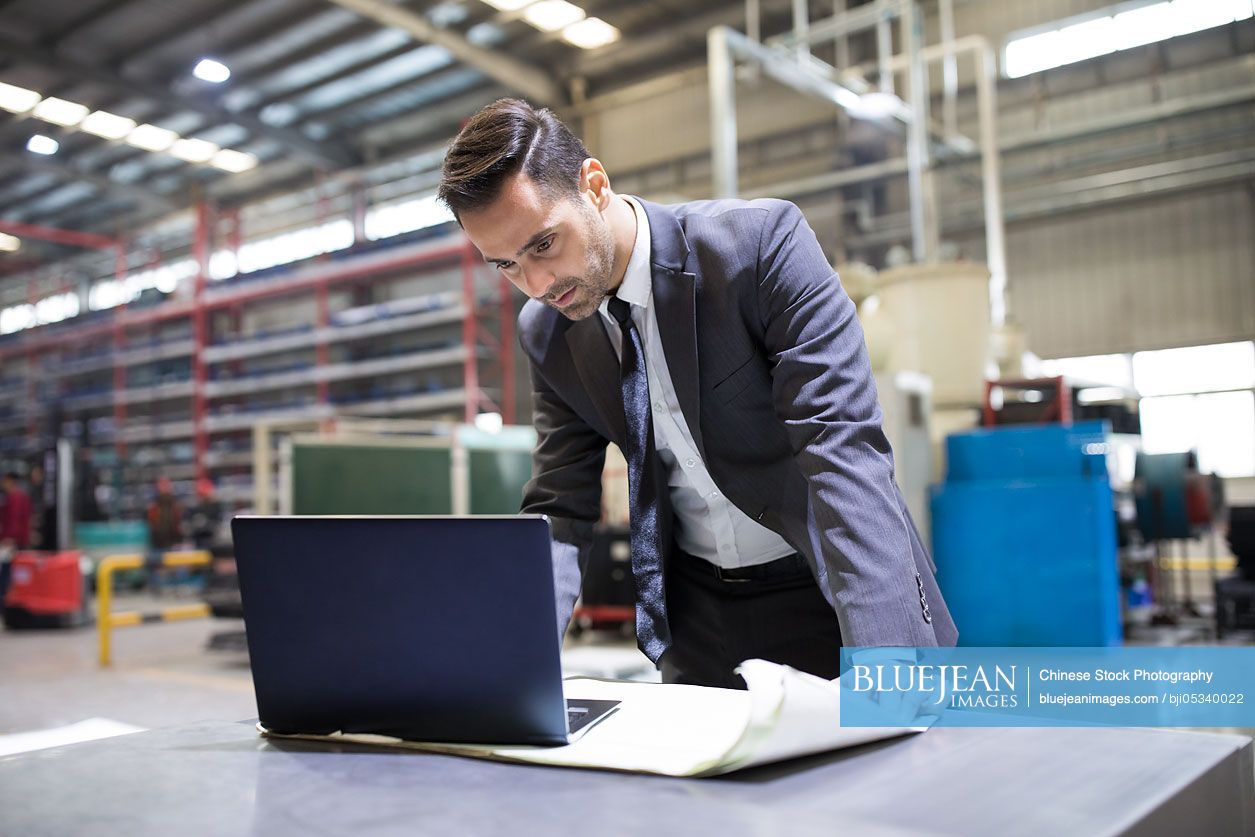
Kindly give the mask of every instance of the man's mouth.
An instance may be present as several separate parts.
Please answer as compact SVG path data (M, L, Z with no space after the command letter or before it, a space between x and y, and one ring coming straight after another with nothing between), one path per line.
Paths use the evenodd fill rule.
M564 307L572 301L577 290L577 286L574 286L560 296L553 300L553 305L560 308Z

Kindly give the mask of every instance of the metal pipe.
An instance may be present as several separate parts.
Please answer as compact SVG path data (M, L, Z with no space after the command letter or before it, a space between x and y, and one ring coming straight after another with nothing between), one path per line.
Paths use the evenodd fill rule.
M760 0L746 0L746 34L748 38L756 43L761 42L761 11Z
M943 61L943 133L948 137L957 135L957 94L958 90L957 57L952 53L948 53ZM939 0L939 14L940 40L943 44L955 41L953 0Z
M735 197L737 193L737 140L734 62L731 45L731 30L725 27L715 27L708 32L708 91L710 106L710 128L712 144L712 191L715 198Z
M849 66L850 62L849 41L847 36L842 35L834 37L834 63L837 68L843 68ZM838 17L846 12L846 0L833 0L833 18Z
M1000 153L997 137L997 93L996 62L991 45L983 39L970 43L976 66L979 142L981 158L982 192L986 238L986 262L990 272L989 289L991 325L997 329L1004 325L1008 316L1007 269L1005 238L1005 222L1002 193ZM953 61L956 56L956 49L947 53ZM947 41L946 45L957 46L954 41Z
M795 41L795 50L798 60L802 61L810 56L809 29L809 17L808 0L793 0L792 4L793 24L793 30Z
M890 64L893 52L891 21L888 17L884 17L876 23L876 41L879 90L889 94L894 94L894 76Z
M874 2L859 6L825 20L809 22L805 39L811 43L822 40L827 40L867 30L876 26L882 19L899 17L910 0L877 0ZM790 32L767 40L768 45L794 47L796 39Z
M925 263L936 258L940 247L935 188L929 168L927 83L923 62L920 56L922 36L922 23L915 3L909 3L904 9L900 19L903 53L908 59L909 104L912 110L912 119L908 128L907 149L908 171L908 188L911 224L912 254L916 263Z
M884 161L832 172L826 174L806 177L775 183L766 189L748 191L742 195L746 200L765 197L797 197L903 174L909 170L906 158L896 158Z

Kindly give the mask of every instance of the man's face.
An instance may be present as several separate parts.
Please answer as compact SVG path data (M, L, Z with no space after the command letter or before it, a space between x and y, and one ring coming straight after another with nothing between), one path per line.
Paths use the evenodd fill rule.
M460 221L467 235L488 262L494 265L522 292L553 307L570 320L581 320L593 314L614 284L614 241L608 225L587 191L566 197L553 198L523 173L508 179L496 201L484 209L462 214Z

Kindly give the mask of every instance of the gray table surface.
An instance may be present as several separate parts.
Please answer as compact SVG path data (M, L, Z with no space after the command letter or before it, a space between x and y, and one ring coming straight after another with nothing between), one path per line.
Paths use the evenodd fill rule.
M840 835L1249 835L1255 833L1255 765L1251 739L1242 736L1131 729L945 729L712 779L685 780L594 771L511 765L406 751L263 740L249 723L213 723L182 726L0 758L0 835L117 835L225 834L292 835L346 834L531 835L595 834Z

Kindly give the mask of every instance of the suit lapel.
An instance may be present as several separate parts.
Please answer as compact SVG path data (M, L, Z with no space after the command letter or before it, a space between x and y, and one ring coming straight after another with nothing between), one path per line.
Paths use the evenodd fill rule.
M597 410L618 443L626 439L627 433L620 382L621 374L618 362L599 314L571 324L566 332L566 339L572 358L585 389Z

